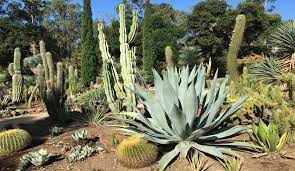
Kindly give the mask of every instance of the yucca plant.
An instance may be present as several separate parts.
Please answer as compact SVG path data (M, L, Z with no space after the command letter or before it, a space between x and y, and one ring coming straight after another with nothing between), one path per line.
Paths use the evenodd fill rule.
M251 134L250 135L251 139L254 143L263 148L260 148L261 152L265 152L261 155L257 155L260 156L266 155L269 153L275 152L276 153L284 155L283 154L282 149L286 143L287 137L287 133L285 133L280 137L279 138L278 126L272 123L271 123L267 126L261 119L258 126L253 126L253 130Z
M169 145L174 146L174 149L163 156L159 162L159 169L162 170L179 154L185 158L190 150L194 150L214 156L221 159L225 159L226 150L234 148L250 148L255 146L245 142L236 141L227 139L228 137L232 137L245 132L249 127L239 125L227 128L226 123L230 117L240 108L247 97L244 97L228 107L223 105L228 92L224 89L228 79L227 77L219 86L217 82L217 71L212 82L207 92L205 88L206 71L205 67L199 65L198 70L195 66L190 73L189 68L185 67L179 72L175 69L169 68L162 79L157 72L153 69L156 96L152 95L147 89L143 89L138 86L133 90L145 106L145 113L138 112L128 112L122 113L117 117L129 125L127 126L118 126L120 130L130 135L143 135L145 139L160 145ZM121 115L128 116L123 118Z
M295 52L295 20L291 20L286 22L285 22L278 26L270 36L268 41L269 45L275 49L279 52L288 53L288 54L293 53Z

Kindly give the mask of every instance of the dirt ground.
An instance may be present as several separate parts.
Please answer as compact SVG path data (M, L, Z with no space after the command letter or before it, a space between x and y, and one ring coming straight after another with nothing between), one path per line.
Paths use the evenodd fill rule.
M52 160L46 165L42 167L30 167L26 170L62 171L70 170L73 171L117 171L130 170L120 165L116 159L114 149L111 142L111 136L115 129L109 125L115 124L113 121L108 121L102 126L94 127L96 126L73 126L66 128L64 132L60 135L53 137L50 134L48 129L55 125L43 114L26 115L27 119L22 118L14 118L14 121L19 123L14 125L14 127L18 127L26 130L32 134L33 140L31 147L19 152L14 153L0 158L0 170L14 170L21 156L29 152L41 149L45 149L54 156ZM253 154L249 153L240 153L244 159L242 170L249 171L291 171L295 170L295 160L285 159L278 157L269 157L256 159L252 158ZM87 130L92 139L92 143L91 146L95 148L97 152L92 156L83 161L72 164L68 163L65 157L71 150L73 146L77 145L72 139L71 135L74 131L82 129ZM190 166L186 159L178 158L167 169L173 171L185 170L190 171ZM223 167L216 160L209 159L209 163L212 164L208 171L224 171ZM289 155L295 156L295 144L285 147ZM152 171L157 170L156 164L146 168L136 169L140 171ZM0 120L0 125L8 121ZM32 120L31 124L28 120Z

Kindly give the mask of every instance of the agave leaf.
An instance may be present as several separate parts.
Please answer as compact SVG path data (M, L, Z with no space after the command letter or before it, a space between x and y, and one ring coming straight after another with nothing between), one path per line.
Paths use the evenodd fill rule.
M225 141L221 142L214 142L215 145L222 146L229 146L233 148L243 148L258 149L262 149L262 147L256 145L251 143L238 141L231 142ZM210 143L207 144L210 145Z
M239 125L238 125L236 126L235 126L224 131L223 129L220 133L219 133L206 136L202 136L198 138L201 140L204 140L209 141L221 139L226 138L231 136L236 135L248 129L247 127Z
M195 120L196 114L196 110L197 110L196 106L197 102L197 98L195 92L194 86L195 85L191 84L185 94L186 98L186 103L185 101L183 105L182 103L182 108L184 115L185 113L187 123L188 123L191 128L192 128Z
M261 120L260 120L257 130L257 135L259 140L260 140L264 143L262 144L267 144L268 128L265 123Z
M159 166L159 171L163 171L172 160L180 153L179 149L179 145L176 145L174 149L171 151L165 154L160 160L158 164Z
M170 119L172 126L173 130L175 130L175 133L180 137L184 139L185 138L187 133L186 130L187 126L186 126L187 124L185 116L179 108L175 105L174 105L170 114L171 115L168 115Z
M278 139L278 130L277 126L272 123L270 123L268 127L268 132L267 137L268 135L267 141L269 146L269 150L270 152L274 152L276 149L276 147Z
M279 151L280 151L286 143L287 139L287 133L284 133L280 139L278 145L277 143L276 150Z
M212 146L201 145L197 143L193 142L191 142L191 146L199 151L206 153L219 158L223 159L224 157L224 156L221 151L217 148Z

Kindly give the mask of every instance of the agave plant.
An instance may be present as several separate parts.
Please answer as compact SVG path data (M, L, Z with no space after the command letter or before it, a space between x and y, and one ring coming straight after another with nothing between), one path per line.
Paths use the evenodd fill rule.
M61 134L63 130L63 127L59 127L55 126L50 129L49 130L53 136L55 136Z
M197 70L195 66L190 73L187 67L178 72L177 69L169 68L162 79L157 72L153 70L156 96L152 95L147 89L142 90L139 86L135 86L134 92L145 106L145 113L138 112L129 112L121 113L118 118L130 126L122 126L118 125L118 129L130 135L142 135L148 140L157 144L174 146L174 149L163 156L159 162L159 169L164 170L170 161L180 154L185 158L191 149L214 156L224 160L226 152L232 148L250 148L255 146L247 143L226 139L245 132L249 127L239 125L231 127L226 127L226 121L240 108L247 97L244 97L226 108L223 104L228 93L225 89L228 77L224 80L220 86L217 82L217 71L215 75L210 88L206 91L205 86L206 68L200 65Z
M72 134L73 139L77 141L81 141L89 139L88 132L85 130L80 130L82 131L77 131Z
M267 126L261 119L258 126L254 126L253 129L252 134L250 134L250 136L253 142L259 146L262 147L260 151L264 152L261 156L265 155L270 152L276 152L280 154L284 154L282 153L282 149L286 143L287 139L287 133L285 133L280 137L279 138L278 128L279 127L272 123L271 123Z
M240 171L243 163L241 160L235 157L230 157L232 158L226 158L222 164L226 171Z
M278 26L274 32L270 35L268 44L277 50L279 52L291 53L295 52L295 20L291 20L286 22L285 22Z
M77 161L82 160L86 158L91 156L95 151L93 148L87 145L82 147L82 146L79 145L75 147L73 152L71 153L67 156L67 160L72 163Z

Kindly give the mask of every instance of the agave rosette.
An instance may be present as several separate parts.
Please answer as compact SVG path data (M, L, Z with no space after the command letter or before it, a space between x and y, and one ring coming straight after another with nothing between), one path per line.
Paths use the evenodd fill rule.
M127 134L132 135L141 134L148 140L157 144L164 145L175 145L174 149L163 156L159 162L159 167L162 171L169 163L169 162L179 154L185 157L190 149L194 149L199 152L211 155L221 159L225 158L225 152L233 148L250 148L254 146L245 142L229 140L228 138L245 132L249 127L239 125L228 128L225 124L229 117L235 113L240 108L247 97L244 97L237 101L227 108L223 105L228 94L225 88L228 78L226 78L220 86L217 82L217 71L212 82L211 87L206 90L205 86L206 72L206 68L200 65L198 68L194 67L190 73L188 67L184 67L181 71L171 68L165 73L162 79L156 71L153 71L156 96L152 95L147 89L142 89L138 86L135 86L134 92L145 106L145 113L138 112L125 112L120 114L118 118L128 124L128 126L122 126L118 125L119 129ZM123 118L121 115L128 116Z

